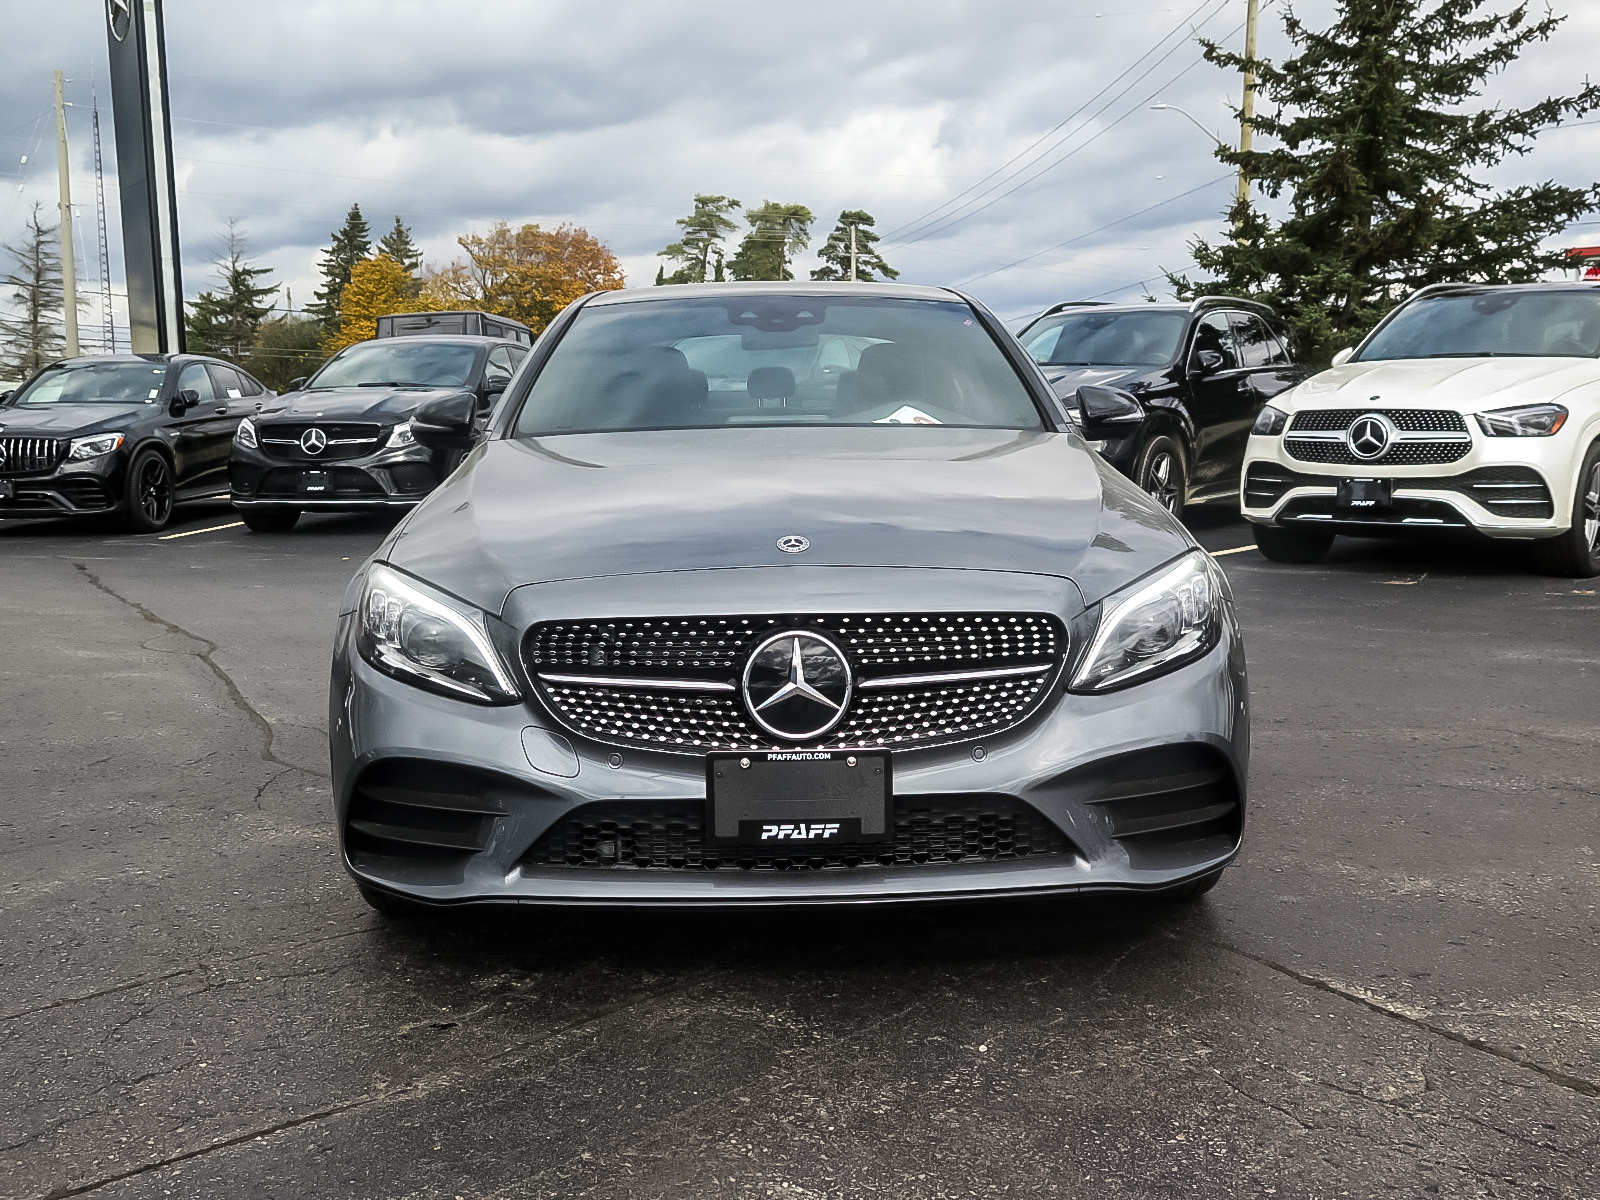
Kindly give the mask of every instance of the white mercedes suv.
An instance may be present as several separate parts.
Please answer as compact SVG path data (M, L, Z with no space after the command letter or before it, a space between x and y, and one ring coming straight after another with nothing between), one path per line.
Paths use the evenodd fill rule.
M1366 536L1434 530L1473 530L1493 538L1531 540L1541 566L1553 574L1585 578L1600 575L1600 286L1555 283L1500 286L1443 284L1420 290L1382 321L1354 351L1340 351L1332 366L1274 399L1255 422L1242 466L1242 508L1263 554L1277 562L1315 562L1326 553L1336 534Z

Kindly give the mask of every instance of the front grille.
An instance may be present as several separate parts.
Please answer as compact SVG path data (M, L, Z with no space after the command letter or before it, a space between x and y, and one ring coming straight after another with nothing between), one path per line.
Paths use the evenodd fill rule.
M1289 427L1289 434L1305 431L1344 431L1361 416L1372 414L1384 415L1402 432L1468 432L1465 418L1461 413L1451 410L1413 409L1346 409L1342 410L1309 410L1296 413Z
M704 801L696 800L656 802L612 801L587 804L562 818L521 857L523 869L765 871L804 870L864 870L976 864L1077 855L1076 847L1049 820L1026 803L1005 795L896 796L892 842L833 846L825 853L773 854L748 846L711 846L706 838Z
M340 498L382 497L386 495L380 484L370 475L361 469L333 467L328 469L330 490L313 493L302 492L300 488L301 471L297 469L277 468L268 471L262 479L257 493L259 497L310 500Z
M69 446L69 439L12 436L0 438L0 475L6 476L52 472L64 460Z
M1302 434L1342 433L1363 415L1376 414L1384 416L1404 435L1439 433L1461 435L1469 433L1464 415L1452 410L1413 409L1344 409L1303 411L1295 414L1285 435L1285 447L1290 456L1305 462L1348 465L1418 465L1454 462L1466 456L1471 450L1471 436L1435 440L1426 438L1396 440L1376 459L1359 459L1342 440L1296 436Z
M365 456L377 451L383 430L380 425L373 423L344 423L313 422L309 423L266 423L257 427L261 451L270 457L299 462L323 462L347 460ZM301 448L300 439L311 428L319 428L327 439L326 449L311 455Z
M1543 478L1532 468L1516 466L1478 468L1452 476L1432 477L1395 477L1397 497L1412 491L1450 491L1466 496L1497 516L1547 520L1554 512L1552 496ZM1256 462L1248 469L1245 482L1245 506L1253 508L1269 508L1294 487L1334 488L1339 477L1303 474L1274 463Z
M601 742L689 753L723 749L760 749L783 745L750 721L736 687L750 652L772 632L789 628L819 630L837 643L848 658L857 683L847 716L826 737L808 744L820 747L925 747L989 735L1020 724L1043 699L1065 650L1066 635L1054 618L1041 614L888 614L868 615L711 617L546 623L531 630L524 642L524 660L551 711L570 729ZM651 687L651 680L672 681L677 687ZM585 675L610 676L606 681L587 682Z

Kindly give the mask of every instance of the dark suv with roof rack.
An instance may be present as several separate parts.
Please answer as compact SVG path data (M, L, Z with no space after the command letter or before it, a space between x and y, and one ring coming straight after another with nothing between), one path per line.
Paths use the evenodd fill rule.
M1233 497L1239 490L1239 473L1252 424L1266 403L1310 373L1298 363L1291 335L1267 306L1241 298L1215 296L1184 303L1107 304L1096 302L1069 302L1052 306L1017 335L1072 413L1078 410L1073 398L1081 386L1118 389L1136 400L1145 413L1143 421L1112 422L1083 429L1095 450L1177 515L1186 503Z
M410 417L426 402L454 396L469 397L479 416L485 419L529 349L517 339L469 335L384 336L347 347L293 391L238 427L228 468L233 500L247 526L255 532L287 532L304 511L408 510L435 488L460 460L460 454L428 449L413 436Z

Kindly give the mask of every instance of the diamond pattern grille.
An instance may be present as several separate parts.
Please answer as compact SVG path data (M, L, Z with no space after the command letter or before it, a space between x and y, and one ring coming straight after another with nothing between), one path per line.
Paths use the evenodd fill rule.
M1381 414L1390 420L1397 429L1408 432L1467 432L1466 418L1461 413L1450 410L1412 409L1370 409L1317 410L1301 411L1294 416L1289 428L1289 435L1299 431L1344 431L1361 416L1373 413Z

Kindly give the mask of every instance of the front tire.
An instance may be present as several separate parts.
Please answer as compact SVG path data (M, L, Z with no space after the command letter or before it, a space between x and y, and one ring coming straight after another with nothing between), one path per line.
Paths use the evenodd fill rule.
M1187 497L1187 470L1183 449L1171 435L1161 434L1150 439L1141 449L1136 459L1133 475L1135 483L1175 517L1181 518Z
M300 510L291 508L280 509L240 509L240 516L245 526L254 533L282 533L293 529L300 516Z
M171 468L163 454L154 449L145 449L135 455L127 471L124 486L122 523L129 531L140 533L155 533L166 527L171 518L174 504L174 487Z
M1600 574L1600 442L1586 454L1579 472L1570 528L1560 536L1535 543L1534 550L1535 559L1541 569L1551 575L1575 578L1592 578Z
M1313 564L1321 561L1331 547L1335 535L1330 531L1283 528L1254 524L1252 528L1255 542L1262 555L1271 561L1288 564Z

